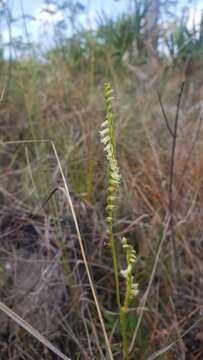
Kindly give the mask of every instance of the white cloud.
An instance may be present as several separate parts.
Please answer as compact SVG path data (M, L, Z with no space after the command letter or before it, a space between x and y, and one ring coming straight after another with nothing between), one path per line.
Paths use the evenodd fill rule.
M54 4L44 4L43 6L36 10L35 15L35 20L43 24L52 25L64 20L64 16L62 12L63 11L58 10L57 6Z
M10 40L14 39L15 38L23 35L21 29L20 29L17 27L12 27L11 35L7 28L3 30L2 30L1 34L2 42L6 44L10 42ZM10 39L10 34L12 37L12 39Z
M193 7L187 8L187 15L186 13L187 19L187 24L189 29L193 30L199 30L200 23L203 9L203 7L197 6L195 7Z

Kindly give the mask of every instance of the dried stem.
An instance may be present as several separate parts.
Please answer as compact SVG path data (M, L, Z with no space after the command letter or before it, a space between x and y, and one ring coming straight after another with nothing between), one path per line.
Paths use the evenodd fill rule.
M172 137L172 142L170 162L169 181L168 201L169 203L169 226L170 236L172 244L173 258L175 262L174 265L175 274L178 273L179 275L180 270L178 264L178 258L176 242L176 237L174 223L174 190L173 192L174 185L175 165L175 161L177 142L177 137L179 118L181 100L183 93L185 85L185 82L182 82L178 96L176 108L176 112L174 121L174 125L173 130L171 127L163 105L161 97L159 93L158 94L159 103L161 108L164 119L166 123L167 128L169 132Z

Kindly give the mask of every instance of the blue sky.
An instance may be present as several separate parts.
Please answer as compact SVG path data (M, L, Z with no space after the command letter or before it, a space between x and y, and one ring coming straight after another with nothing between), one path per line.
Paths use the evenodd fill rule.
M48 13L47 10L47 5L44 4L44 0L0 0L0 4L3 2L7 3L12 12L12 15L17 18L22 16L22 5L24 9L24 13L29 14L35 17L37 21L27 21L27 29L33 39L37 41L39 39L43 40L43 36L48 39L47 36L50 36L53 29L53 24L56 24L58 21L63 19L63 13L59 11L55 12L54 4L48 6ZM110 0L80 0L86 7L87 11L85 13L81 14L79 18L81 23L88 28L93 28L96 26L97 16L103 12L112 16L115 16L123 11L128 6L129 2L128 0L122 0L118 1ZM12 25L13 36L24 36L24 32L22 22L17 22ZM193 0L193 6L196 2L197 11L194 13L191 12L191 25L193 17L198 21L200 16L200 9L203 9L203 4L201 0ZM5 25L1 24L1 30L3 42L8 42L9 38L8 34L8 30ZM191 3L191 0L179 0L179 7L183 6L187 3ZM50 4L51 4L51 0L49 0Z
M91 11L97 12L102 10L103 9L108 12L114 11L118 11L124 8L126 1L122 0L118 1L110 0L81 0L80 2L82 3ZM20 8L20 4L22 1L25 12L33 13L39 8L43 5L44 1L42 0L12 0L8 1L12 6L15 12L21 12Z
M46 1L42 0L0 0L0 6L2 1L3 2L8 5L13 17L18 18L22 17L22 7L25 14L29 14L35 17L36 21L26 21L27 29L31 39L37 42L40 38L40 42L49 46L53 31L53 24L56 24L59 20L63 20L63 13L60 11L55 12L56 8L53 4L51 5L51 0L49 0L48 13L46 10L47 8ZM80 0L81 3L85 5L86 11L80 14L78 18L82 25L87 28L95 28L99 14L103 11L111 16L115 16L121 12L126 6L127 0L113 1L115 0ZM25 29L22 21L17 21L12 24L12 37L16 38L21 37L25 38ZM9 33L6 22L5 22L0 25L1 39L5 44L9 42ZM53 10L53 14L49 10Z
M104 11L112 14L113 13L118 13L124 9L129 1L127 0L122 0L118 1L112 0L81 0L80 2L84 4L89 10L89 11L94 12L96 13L101 11L102 10L106 10ZM15 14L17 13L20 14L21 12L21 5L19 4L23 3L23 5L25 12L29 13L34 14L38 8L42 7L44 0L7 0L7 1L10 6ZM185 0L179 0L179 4L183 5L188 2L189 3L200 4L202 0L195 0L191 1ZM51 4L51 0L49 1Z
M3 2L8 5L13 17L18 18L22 17L22 7L25 14L29 14L35 17L37 21L26 21L28 31L33 39L36 40L41 37L41 33L42 27L47 29L47 33L52 31L51 29L51 25L56 24L58 20L62 20L63 16L62 12L58 11L55 15L51 15L50 12L46 11L47 6L44 0L0 0L0 6L2 1ZM86 12L80 15L79 19L83 26L95 28L98 15L103 11L110 15L116 15L120 12L125 8L126 0L115 1L113 0L81 0L80 2L86 6ZM14 37L23 36L23 23L19 21L12 24L12 33ZM2 39L5 43L9 41L9 35L6 23L0 25L0 28ZM53 5L48 5L49 10L55 10ZM51 4L51 0L49 0L50 4Z

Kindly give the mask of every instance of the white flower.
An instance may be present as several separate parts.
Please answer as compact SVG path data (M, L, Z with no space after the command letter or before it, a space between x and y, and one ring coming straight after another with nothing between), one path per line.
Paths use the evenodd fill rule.
M107 128L102 129L104 130L99 131L101 137L102 139L105 135L109 134L109 129Z
M139 284L135 283L133 284L132 285L131 294L133 297L137 297L137 296L139 292L138 285Z
M127 268L126 270L121 270L120 273L123 278L127 279L128 272Z
M101 141L105 146L111 139L109 135L107 135L107 136L101 139Z
M108 121L106 119L101 125L102 128L108 127Z

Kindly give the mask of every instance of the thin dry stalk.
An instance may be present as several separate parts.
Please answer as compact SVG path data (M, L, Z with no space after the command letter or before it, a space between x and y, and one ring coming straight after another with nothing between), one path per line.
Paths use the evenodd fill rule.
M5 145L17 143L21 144L32 143L39 143L43 142L46 143L50 143L57 161L62 178L64 186L65 187L59 187L59 188L66 196L70 207L76 230L83 259L84 263L91 289L98 315L105 341L109 358L111 360L113 360L113 356L107 333L106 331L104 322L95 290L93 281L91 276L87 259L85 252L83 243L77 219L72 201L69 190L67 182L64 174L58 154L55 145L53 141L47 140L30 140L26 141L22 140L23 141L16 141L0 142L0 145ZM49 198L54 194L57 189L58 188L54 188L48 197ZM47 198L46 200L47 203Z
M64 360L72 360L66 356L60 351L49 341L35 329L18 315L12 310L4 304L5 303L0 302L0 310L2 311L9 317L24 329L34 337L45 346L55 354L59 357Z
M173 139L172 143L171 156L170 173L169 190L169 203L170 223L171 238L172 240L173 252L175 263L176 269L179 274L180 270L178 264L178 258L176 242L176 238L174 226L174 202L173 189L174 185L175 165L176 146L177 142L177 136L179 117L179 113L181 100L185 84L184 81L181 85L180 91L178 96L176 113L175 118L173 134Z
M68 186L57 152L53 141L51 141L51 144L57 161L62 178L64 186L64 188L59 187L65 194L67 198L71 211L71 212L74 222L77 234L82 255L87 274L95 304L102 329L106 344L109 357L110 360L113 360L113 357L107 333L105 327L99 304L94 286L92 278L90 272L82 240L78 223L74 208L70 194Z
M176 149L177 141L177 136L179 119L179 115L181 100L183 93L185 85L185 82L182 82L178 96L176 108L176 112L174 122L174 128L172 129L170 125L169 121L164 108L160 94L158 92L158 96L159 102L165 122L166 122L166 126L172 138L171 159L170 159L169 182L168 198L169 204L169 213L170 219L169 226L171 238L173 255L173 258L175 262L174 265L175 275L176 273L180 275L180 269L178 263L178 258L176 242L176 237L174 223L174 190L173 192L174 186L175 164Z
M149 293L154 279L159 261L160 256L163 244L167 234L169 227L170 221L170 217L169 217L166 222L161 239L160 240L153 266L151 274L147 288L143 297L141 301L141 309L138 320L132 339L131 343L129 347L129 353L131 353L133 351L135 344L137 336L140 326L141 322L143 318L145 308L147 300L148 300Z
M148 357L146 360L154 360L158 358L162 355L169 351L170 350L180 341L195 327L203 320L203 316L201 316L198 320L194 322L194 324L190 327L184 333L177 337L178 338L167 346L162 349L157 351Z

